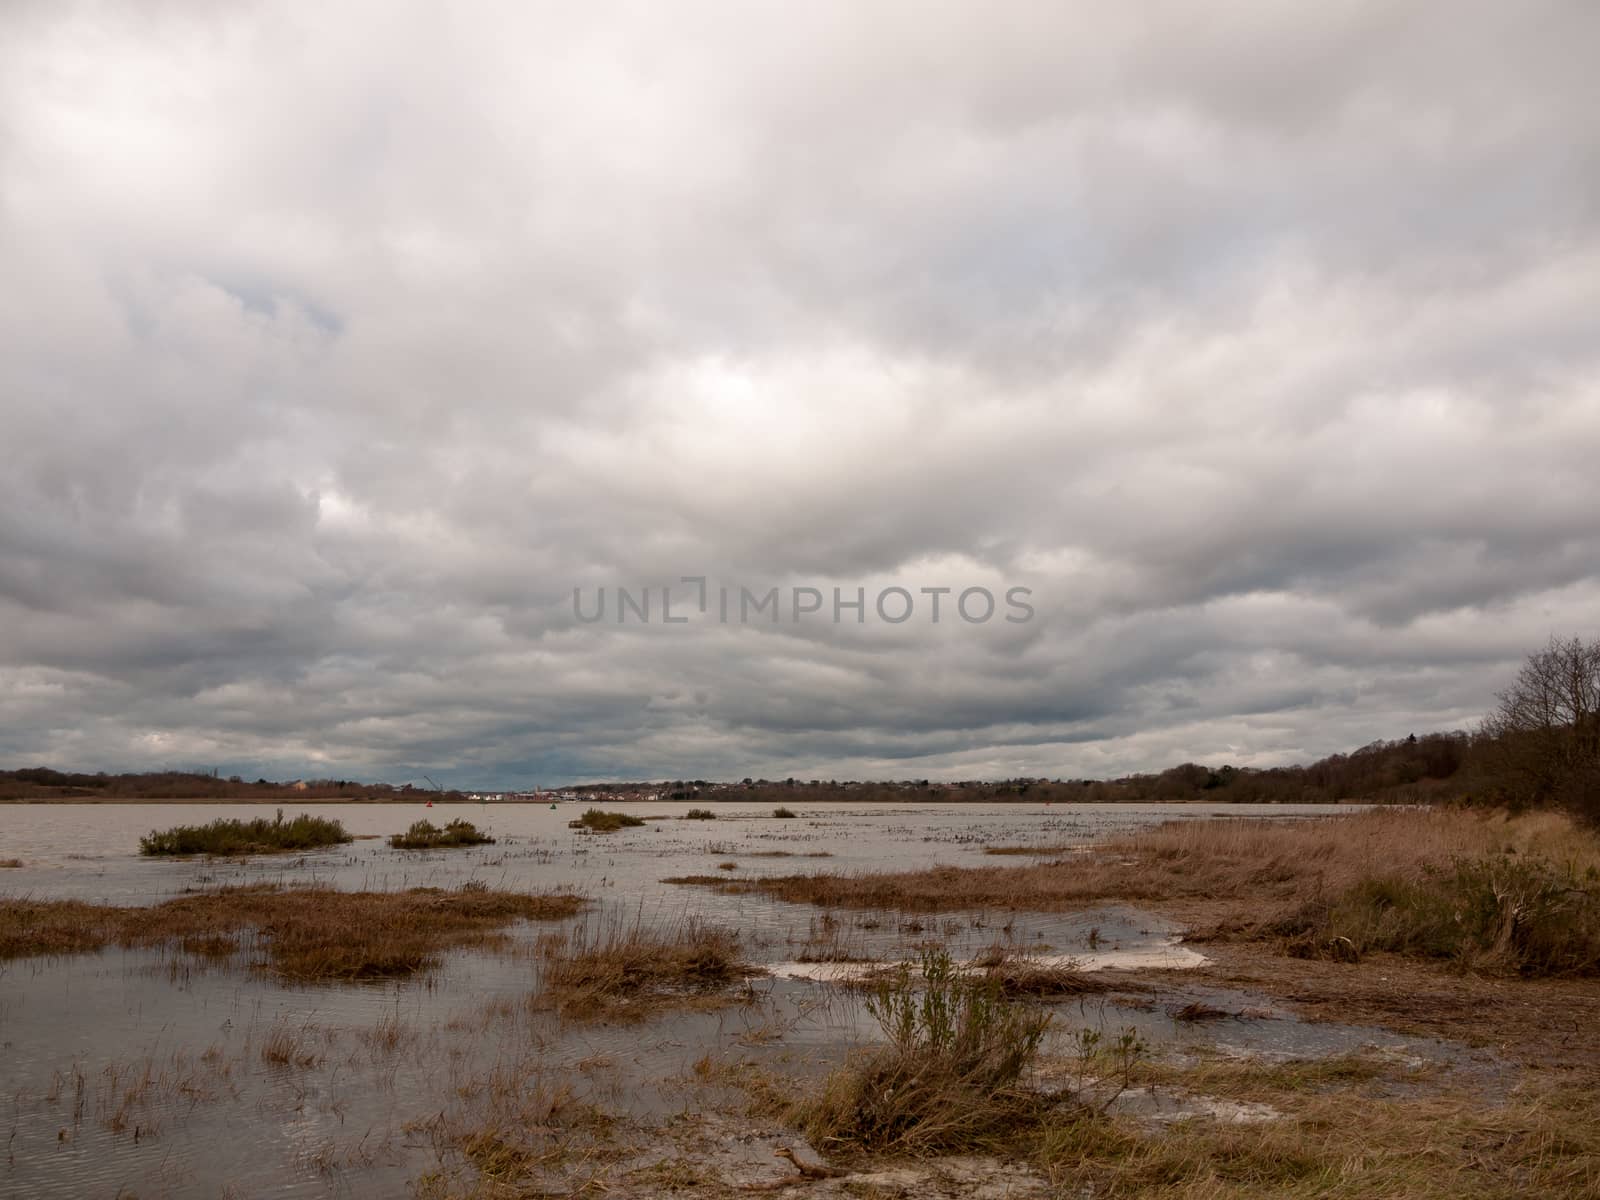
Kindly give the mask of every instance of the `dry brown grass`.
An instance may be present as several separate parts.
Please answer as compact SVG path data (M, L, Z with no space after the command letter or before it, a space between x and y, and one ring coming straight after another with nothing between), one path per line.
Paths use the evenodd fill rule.
M667 881L712 885L725 892L762 892L783 900L835 907L938 911L995 907L1061 912L1106 899L1162 903L1189 899L1245 901L1250 905L1299 901L1316 889L1337 890L1378 872L1420 872L1425 866L1446 864L1455 856L1474 856L1506 850L1580 857L1582 866L1600 865L1600 843L1558 814L1542 813L1515 818L1460 810L1375 809L1319 820L1240 819L1175 821L1101 845L1070 860L1017 866L939 867L913 872L854 874L821 873L735 880L693 875Z
M615 1018L642 1019L667 1003L708 996L757 971L741 959L739 936L732 930L690 918L667 930L648 928L638 921L628 924L618 920L576 930L566 938L541 939L543 975L534 1005L580 1019Z
M1082 851L1085 843L1070 844L1028 845L990 845L983 848L983 854L995 856L1025 856L1044 857L1059 856Z
M490 944L503 936L503 928L518 919L562 919L576 914L586 902L573 895L512 893L471 886L449 891L429 887L398 892L342 892L330 888L256 885L186 895L151 907L119 907L72 901L0 900L0 959L85 953L113 944L133 947L171 944L204 957L229 954L240 932L255 930L252 967L284 977L311 980L354 980L406 975L432 967L445 948Z
M1445 959L1478 969L1535 975L1600 973L1600 836L1557 813L1542 812L1516 817L1468 810L1373 809L1326 820L1194 820L1173 822L1116 840L1065 860L1015 866L943 867L901 873L827 873L739 879L687 876L669 880L733 893L759 892L787 901L822 906L929 912L989 908L1071 911L1104 901L1128 901L1174 913L1216 936L1282 936L1293 940L1298 953L1342 953L1354 958L1375 949Z
M1271 1071L1244 1069L1235 1073L1250 1080L1236 1089L1285 1113L1282 1119L1241 1125L1197 1118L1160 1130L1086 1114L1068 1114L1036 1138L1032 1154L1059 1194L1192 1200L1332 1197L1358 1200L1387 1197L1423 1200L1505 1200L1526 1196L1579 1197L1600 1195L1600 1113L1586 1090L1539 1080L1497 1104L1467 1093L1435 1094L1396 1100L1369 1093L1364 1072L1341 1079L1326 1071L1274 1080ZM1206 1081L1226 1092L1223 1078Z
M983 977L994 985L1001 996L1009 998L1055 999L1107 991L1113 986L1102 976L1083 971L1076 962L1051 960L1020 952L1008 946L994 946L979 956L971 966L980 969Z

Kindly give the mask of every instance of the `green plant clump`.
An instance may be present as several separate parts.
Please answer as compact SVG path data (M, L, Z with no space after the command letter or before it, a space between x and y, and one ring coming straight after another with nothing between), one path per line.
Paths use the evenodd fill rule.
M710 820L716 818L716 813L710 810L701 808L692 808L684 814L684 819L699 820Z
M580 818L569 822L569 828L587 829L592 832L603 833L613 832L625 827L637 827L646 824L643 819L629 814L592 809L585 811Z
M220 818L204 825L178 826L165 831L153 831L140 839L141 854L154 856L199 854L232 855L293 852L352 842L352 838L338 820L302 814L286 822L280 808L274 819L258 818L248 821L232 818Z
M797 814L792 810L786 807L780 806L773 810L773 818L791 819L796 818Z
M495 839L480 831L471 823L459 818L451 819L442 830L425 819L414 822L404 834L390 835L390 846L399 849L421 849L450 848L479 845L494 844Z
M1379 951L1450 960L1470 969L1527 976L1600 975L1600 879L1541 857L1501 855L1456 859L1448 868L1427 870L1420 877L1384 876L1365 879L1327 900L1308 905L1284 926L1294 953L1355 959L1368 952Z
M887 1037L889 1044L831 1075L818 1096L801 1104L793 1113L814 1145L843 1142L867 1149L922 1153L953 1153L977 1149L1035 1123L1051 1102L1021 1085L1051 1021L1051 1014L1033 1006L1006 1001L997 982L982 975L963 973L943 948L926 950L916 975L907 965L880 981L865 1003Z

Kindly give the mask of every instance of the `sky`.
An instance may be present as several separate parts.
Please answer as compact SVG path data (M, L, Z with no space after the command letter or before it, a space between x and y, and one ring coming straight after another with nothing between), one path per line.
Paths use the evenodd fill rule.
M1433 729L1471 728L1549 636L1600 633L1600 10L1594 3L858 3L242 3L4 0L0 34L0 768L175 769L507 787L607 779L1109 777L1188 761L1274 766Z

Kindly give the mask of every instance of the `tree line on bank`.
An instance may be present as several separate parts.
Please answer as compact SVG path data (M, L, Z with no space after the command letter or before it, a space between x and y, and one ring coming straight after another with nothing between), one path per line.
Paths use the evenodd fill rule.
M262 779L247 781L238 776L224 777L208 772L89 773L32 767L11 771L0 771L0 801L45 799L123 801L150 800L211 800L248 802L278 800L399 801L412 799L465 800L463 793L406 785L397 786L338 779L287 782Z

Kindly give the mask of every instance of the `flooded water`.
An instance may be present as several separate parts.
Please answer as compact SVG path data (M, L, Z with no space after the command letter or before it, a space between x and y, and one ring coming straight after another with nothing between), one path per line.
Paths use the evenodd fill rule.
M740 1003L711 1012L677 1012L643 1027L564 1023L523 1003L538 983L534 940L555 922L518 927L508 950L452 953L426 977L371 984L289 985L174 951L125 951L0 963L0 1098L9 1110L0 1196L397 1196L436 1162L441 1123L492 1097L484 1079L502 1079L524 1094L542 1078L566 1078L615 1112L661 1117L689 1103L675 1085L705 1053L783 1054L788 1072L820 1071L876 1032L853 994L790 969L820 943L858 957L897 960L935 939L961 957L1003 939L1042 953L1073 956L1170 953L1174 928L1134 908L1104 907L1073 914L966 913L920 917L838 912L663 883L676 875L762 874L1028 862L983 856L984 845L1069 847L1159 821L1239 816L1312 817L1349 809L1275 806L819 806L779 820L766 809L717 806L715 821L681 820L689 804L636 807L651 823L604 836L569 830L576 806L305 805L305 811L337 817L362 840L327 852L236 860L152 860L137 855L139 835L176 824L262 815L260 806L186 805L19 805L0 810L0 858L24 862L0 873L3 894L140 905L219 885L264 881L376 890L482 882L501 889L579 891L595 903L573 923L615 920L670 924L691 915L737 928L753 961L779 967ZM1284 1016L1231 1022L1223 1034L1249 1049L1331 1052L1372 1041L1371 1032L1327 1026L1297 1036ZM460 814L499 838L496 846L423 853L391 850L382 839L425 815L439 821ZM1136 1027L1149 1037L1218 1039L1219 1031L1180 1027L1159 1009L1116 999L1081 1006L1073 1021ZM1249 997L1223 997L1242 1013Z

